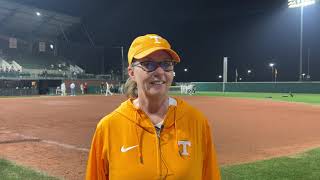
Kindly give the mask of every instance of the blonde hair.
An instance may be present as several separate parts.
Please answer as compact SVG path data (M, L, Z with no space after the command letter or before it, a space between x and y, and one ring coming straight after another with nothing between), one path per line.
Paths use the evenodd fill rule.
M137 98L138 96L137 83L129 77L124 85L123 91L125 95L129 98Z

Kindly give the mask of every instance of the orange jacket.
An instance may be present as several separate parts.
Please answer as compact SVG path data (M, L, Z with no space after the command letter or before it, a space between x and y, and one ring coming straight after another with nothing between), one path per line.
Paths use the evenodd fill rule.
M207 119L198 111L182 100L170 98L170 105L164 121L162 130L159 138L156 132L155 128L145 113L141 109L136 109L130 99L124 102L113 112L102 119L98 124L93 139L89 156L86 175L86 180L106 180L104 179L119 180L133 179L146 180L158 179L177 180L220 180L220 174L215 151L211 138L211 134Z

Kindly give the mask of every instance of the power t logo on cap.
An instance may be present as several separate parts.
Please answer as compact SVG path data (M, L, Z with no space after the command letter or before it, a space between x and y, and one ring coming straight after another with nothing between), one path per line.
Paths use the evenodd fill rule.
M155 39L155 43L160 43L159 39L162 38L160 36L156 35L148 35L150 38Z

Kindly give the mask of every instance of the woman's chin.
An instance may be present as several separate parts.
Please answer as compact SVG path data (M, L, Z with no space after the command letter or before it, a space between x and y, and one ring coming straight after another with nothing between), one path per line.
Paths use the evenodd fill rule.
M148 93L150 96L165 96L167 93L168 92L164 89L150 89Z

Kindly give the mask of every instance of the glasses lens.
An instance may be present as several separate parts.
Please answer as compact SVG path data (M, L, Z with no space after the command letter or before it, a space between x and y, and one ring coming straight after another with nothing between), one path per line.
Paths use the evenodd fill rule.
M140 62L136 64L134 64L134 66L138 66L139 64L139 68L140 67L145 71L150 72L155 71L158 67L159 66L165 71L170 72L168 71L173 71L174 63L175 62L169 61L156 62L152 61L143 61L145 62Z
M174 63L171 61L162 61L164 62L160 62L159 64L161 68L165 71L172 71L174 66Z
M157 66L158 68L158 63L156 62L150 61L146 61L144 62L140 62L140 64L144 70L148 72L152 72L152 71L156 70Z

